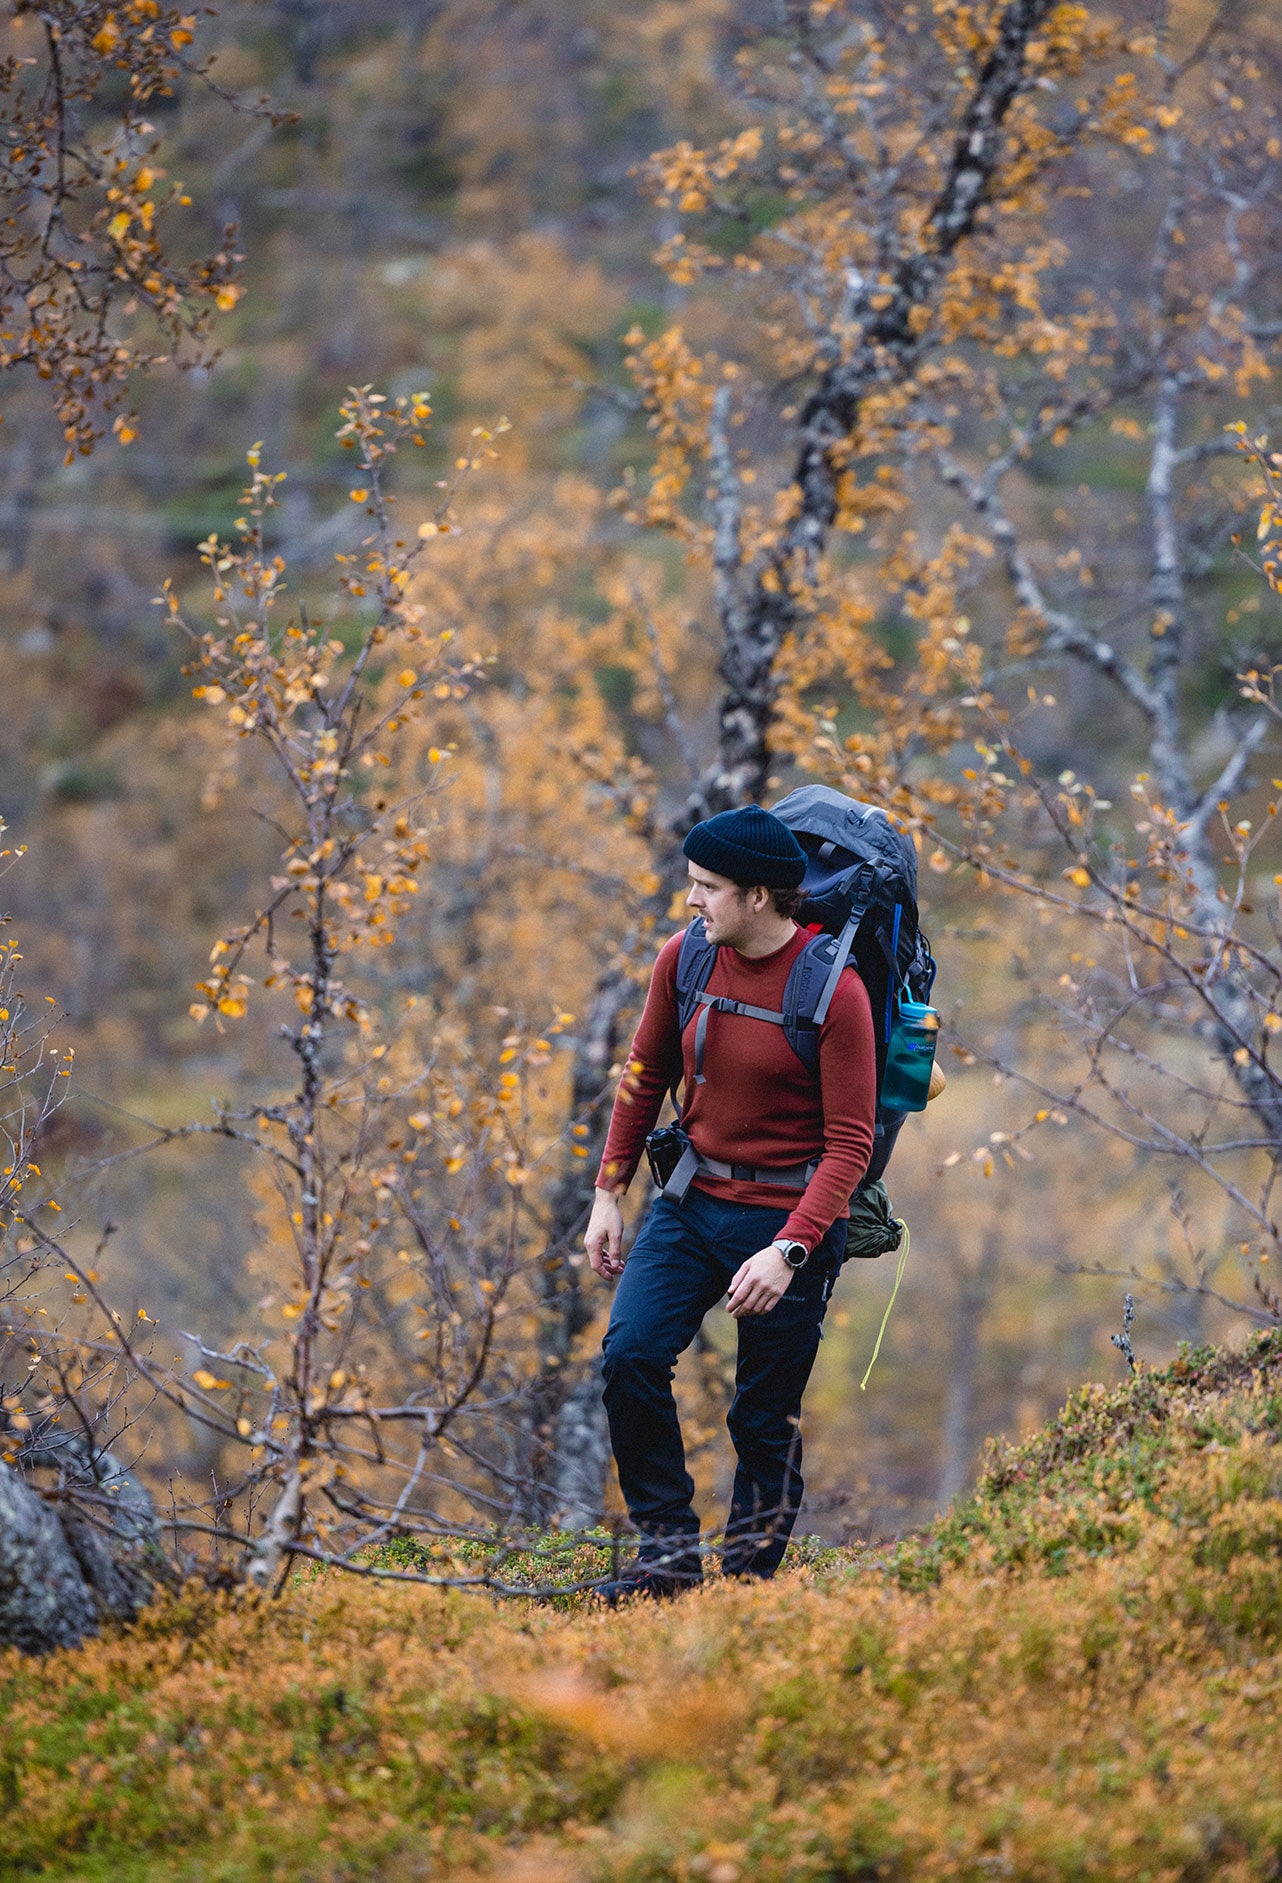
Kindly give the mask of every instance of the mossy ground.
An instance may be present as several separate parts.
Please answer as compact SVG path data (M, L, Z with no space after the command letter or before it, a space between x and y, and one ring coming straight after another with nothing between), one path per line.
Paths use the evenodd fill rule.
M1030 1443L993 1452L975 1496L925 1533L884 1551L822 1552L759 1589L718 1583L672 1604L606 1612L579 1596L551 1606L305 1573L275 1605L187 1593L157 1608L133 1631L42 1662L0 1657L0 1877L243 1883L250 1879L503 1878L505 1883L649 1883L1000 1877L1145 1883L1282 1878L1282 1338L1274 1332L1237 1354L1196 1353L1109 1391L1085 1389ZM599 1560L590 1545L563 1567L567 1578Z

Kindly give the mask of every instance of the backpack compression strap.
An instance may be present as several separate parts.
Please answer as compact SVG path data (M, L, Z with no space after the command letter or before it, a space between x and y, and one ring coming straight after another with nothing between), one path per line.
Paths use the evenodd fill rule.
M854 908L842 929L833 963L812 1017L815 1027L821 1027L827 1015L843 971L849 959L858 927L864 912L863 908Z

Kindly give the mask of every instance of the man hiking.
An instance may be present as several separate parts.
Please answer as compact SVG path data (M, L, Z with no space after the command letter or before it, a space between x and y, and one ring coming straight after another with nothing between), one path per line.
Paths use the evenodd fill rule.
M641 1540L637 1558L601 1591L611 1602L628 1593L669 1596L702 1580L699 1528L672 1389L676 1358L693 1340L705 1315L722 1296L738 1325L737 1383L727 1422L738 1460L721 1562L724 1573L770 1577L782 1559L802 1496L800 1408L844 1246L848 1203L868 1165L874 1142L876 1060L869 998L858 973L842 973L819 1033L816 1067L808 1070L778 1023L791 966L811 938L793 919L806 858L790 829L755 804L696 824L682 845L689 862L689 903L716 953L710 976L682 1031L677 982L681 935L661 949L612 1116L585 1244L592 1270L619 1283L604 1344L604 1397L621 1489ZM657 1199L624 1262L619 1198L632 1180L667 1093L683 1078L686 1094L681 1123L692 1147L681 1160L690 1187L673 1180Z

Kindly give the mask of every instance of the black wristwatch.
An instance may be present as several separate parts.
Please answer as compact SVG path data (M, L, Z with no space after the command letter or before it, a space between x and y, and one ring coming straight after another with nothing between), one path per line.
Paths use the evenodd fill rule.
M803 1267L809 1259L809 1251L801 1241L793 1241L776 1240L773 1246L778 1248L789 1268L795 1271Z

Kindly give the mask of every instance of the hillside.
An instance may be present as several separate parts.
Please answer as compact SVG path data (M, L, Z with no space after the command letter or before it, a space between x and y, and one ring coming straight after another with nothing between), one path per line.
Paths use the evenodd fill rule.
M1237 1354L1200 1350L1111 1391L1087 1386L1030 1442L992 1452L975 1496L933 1527L888 1551L818 1552L760 1591L716 1584L671 1606L606 1613L574 1596L548 1607L326 1576L296 1578L279 1604L240 1606L192 1592L155 1611L135 1633L42 1663L0 1658L0 1875L90 1880L431 1878L741 1880L905 1878L1273 1879L1282 1867L1282 1500L1282 1335L1272 1331Z

